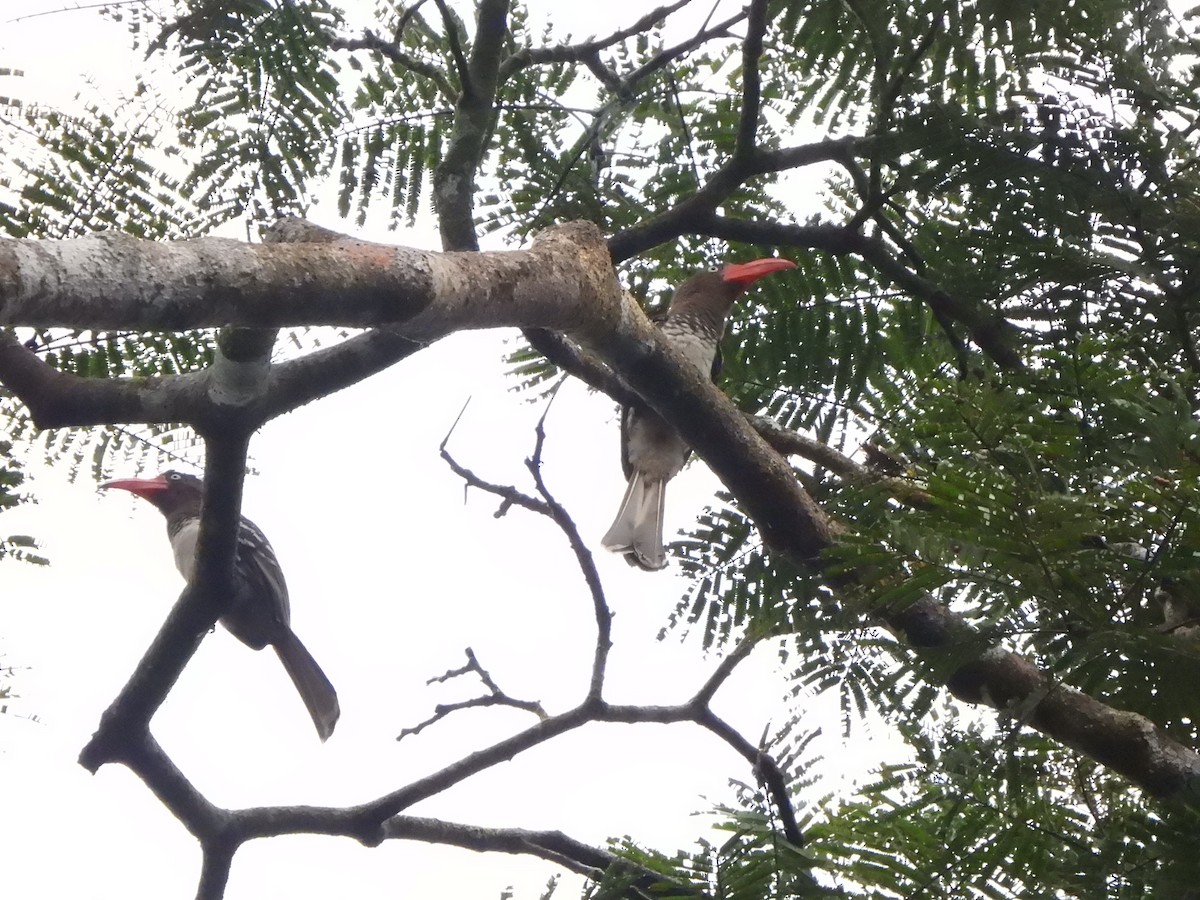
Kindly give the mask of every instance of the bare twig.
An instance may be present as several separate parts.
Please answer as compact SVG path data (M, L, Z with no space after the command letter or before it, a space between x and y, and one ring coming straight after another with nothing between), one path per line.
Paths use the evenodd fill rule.
M714 733L747 759L763 781L777 806L787 839L798 846L804 840L788 797L786 779L773 758L747 740L715 715L710 707L713 696L759 641L759 636L748 637L720 662L689 703L676 707L634 707L609 705L602 698L607 656L611 647L611 616L591 554L566 510L555 500L542 478L541 467L546 435L545 425L550 403L536 425L535 449L527 464L545 508L544 514L552 518L567 537L589 587L597 621L597 637L592 677L587 696L581 705L571 712L544 720L541 724L556 735L558 726L568 730L591 720L634 722L664 722L693 721ZM413 734L437 719L457 709L494 704L468 701L440 708L432 719L404 731ZM467 665L436 679L441 680L474 670L469 659ZM504 486L493 492L507 500L516 489ZM527 502L521 504L528 508L537 501L522 494ZM468 472L474 483L480 481Z
M489 694L451 703L435 705L434 714L414 726L404 727L395 739L399 741L408 736L415 735L459 710L497 706L505 706L535 713L541 720L548 717L540 703L533 701L523 701L510 698L502 694Z
M678 59L712 39L718 37L728 37L730 33L729 29L747 16L747 10L744 9L714 26L701 28L693 37L663 50L632 71L622 81L627 86L631 86L648 76L664 69Z
M455 63L464 96L472 96L474 91L472 84L470 68L461 43L457 18L450 10L444 0L434 0L441 14L447 42Z
M460 465L446 449L446 445L453 431L454 425L439 446L440 456L457 476L463 479L469 487L474 487L502 498L502 503L494 515L499 518L506 514L509 508L515 505L541 515L552 516L547 504L527 495L513 486L501 485L486 481L478 476L472 471ZM453 423L457 425L458 419Z
M523 48L507 58L501 68L501 80L506 79L516 72L529 66L565 62L581 62L590 67L594 64L599 65L599 51L606 49L631 37L641 34L687 4L692 0L677 0L677 2L652 10L632 25L600 39L595 39L572 45L560 45L538 48ZM609 79L620 80L605 68L604 75L597 73L597 77L607 85Z
M397 43L387 41L369 29L358 39L334 39L332 45L335 49L356 50L361 49L379 53L405 69L432 82L444 98L451 103L456 101L459 93L438 67L419 59L400 49Z
M611 627L612 615L607 603L594 559L570 515L551 493L542 476L541 467L546 435L545 421L556 394L557 387L535 429L535 446L533 454L526 463L541 499L531 497L513 486L499 485L485 481L458 463L444 448L451 434L448 433L441 446L441 455L454 472L469 485L500 497L502 502L497 518L514 505L549 517L564 534L575 556L591 596L597 625L597 633L589 695L599 698L603 683L606 664L611 645Z
M404 8L398 21L393 31L393 42L398 46L408 25L417 15L421 7L427 0L416 0L418 1Z
M467 674L475 674L489 690L489 694L454 703L437 705L433 715L415 726L404 728L397 737L398 741L409 735L415 735L436 722L461 709L495 706L506 706L534 713L541 721L549 717L540 702L520 700L509 696L497 684L488 671L481 666L473 650L468 647L465 651L468 660L465 664L428 680L427 684L444 683Z
M548 507L550 516L567 538L587 585L592 599L597 628L593 667L588 696L599 699L602 691L607 660L612 644L611 636L612 614L607 604L593 556L583 540L574 522L565 509L551 494L543 479L541 469L541 458L545 440L545 423L553 398L536 425L536 441L534 455L527 462L527 467L531 473L538 491Z

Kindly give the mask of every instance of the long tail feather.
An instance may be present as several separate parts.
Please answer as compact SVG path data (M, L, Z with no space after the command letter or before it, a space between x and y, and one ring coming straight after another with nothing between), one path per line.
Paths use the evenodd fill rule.
M641 472L635 470L629 479L624 497L615 520L602 540L603 546L611 551L625 554L627 561L644 569L652 571L664 568L667 563L662 536L665 495L665 481L646 479Z
M318 664L298 637L289 629L285 629L285 635L273 644L275 650L305 705L320 737L323 742L332 734L340 715L340 707L335 689Z

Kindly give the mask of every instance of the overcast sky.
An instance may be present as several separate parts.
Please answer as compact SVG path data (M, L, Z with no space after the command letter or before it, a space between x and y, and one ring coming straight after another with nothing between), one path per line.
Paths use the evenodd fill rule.
M426 686L426 680L461 664L470 645L504 690L558 712L576 704L587 687L594 631L591 602L564 540L550 524L516 509L497 521L494 498L470 494L438 458L437 448L466 399L472 400L449 446L460 462L492 480L529 487L524 466L543 407L513 393L499 361L510 334L487 333L452 337L363 384L275 421L255 438L243 509L269 535L289 580L296 631L337 686L343 712L336 734L322 746L273 653L253 653L219 628L206 642L153 723L154 734L194 783L217 805L352 804L379 796L531 723L530 715L510 710L467 711L398 744L395 735L429 715L435 704L471 695L478 684ZM21 696L0 719L0 898L169 898L193 895L200 858L194 841L125 768L110 765L91 777L74 760L181 590L158 512L124 493L103 494L85 477L69 485L65 468L33 470L31 488L41 502L0 517L0 533L32 532L42 539L51 568L0 563L0 655L18 670L14 686ZM753 780L743 761L711 736L689 726L598 726L565 736L410 810L472 824L557 829L594 844L623 833L664 851L689 846L706 825L691 814L731 797L727 779ZM571 384L559 395L547 424L546 478L596 550L616 624L607 699L620 702L673 703L690 696L715 663L692 642L654 640L685 586L673 571L651 574L631 569L598 547L622 493L614 404ZM342 838L308 837L259 842L241 849L235 861L228 898L445 896L491 898L511 883L520 897L537 897L554 868L546 863L398 842L370 851ZM0 0L0 63L26 69L26 89L51 102L67 102L80 89L97 97L121 83L138 60L121 52L126 35L88 10L18 18L59 3ZM761 648L717 697L716 710L752 740L787 716L772 648ZM559 28L600 35L644 12L645 4L623 0L602 5L552 4ZM716 483L698 463L670 486L668 532L693 522ZM815 722L828 722L821 750L851 772L863 772L868 751L860 740L843 745L829 698L810 710ZM427 229L371 237L437 250L436 235ZM607 18L573 26L562 20L564 6ZM331 210L318 208L313 218L336 227ZM132 463L109 477L139 475Z

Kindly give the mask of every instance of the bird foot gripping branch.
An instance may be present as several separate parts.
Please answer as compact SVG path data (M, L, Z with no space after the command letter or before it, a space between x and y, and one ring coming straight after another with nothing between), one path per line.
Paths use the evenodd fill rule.
M256 650L269 645L275 650L306 707L322 742L331 735L341 713L335 688L290 626L290 603L286 583L273 549L262 531L248 519L242 516L238 533L234 577L234 595L220 621L239 640ZM102 484L103 488L126 490L150 502L166 517L167 531L177 568L189 582L193 579L204 483L197 477L168 470L155 478L115 480Z
M667 566L662 534L666 483L682 470L691 450L667 422L642 404L621 408L621 460L628 484L616 518L601 542L609 550L624 554L629 563L651 572ZM797 267L789 259L765 258L738 264L727 264L720 272L708 271L691 276L675 292L665 316L657 323L668 343L702 373L710 373L715 380L719 366L719 346L733 302L759 279L774 272Z

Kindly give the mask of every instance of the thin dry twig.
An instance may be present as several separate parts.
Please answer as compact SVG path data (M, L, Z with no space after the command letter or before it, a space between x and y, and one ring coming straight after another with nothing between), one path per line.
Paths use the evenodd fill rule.
M467 488L474 487L502 498L502 503L494 514L494 518L500 518L514 505L542 515L550 516L550 511L546 504L531 497L512 486L501 485L486 481L459 464L446 448L449 440L462 417L469 402L469 397L439 447L440 455L454 473L464 480Z
M573 520L562 505L552 496L542 476L541 467L542 454L545 442L545 423L556 393L551 398L537 424L535 450L534 454L526 463L539 493L547 506L549 515L566 537L579 566L591 596L597 627L597 632L589 696L599 698L602 690L608 656L612 646L611 634L612 614L606 600L602 584L592 555Z
M515 699L500 688L491 675L479 662L472 648L468 647L464 650L468 661L462 666L429 679L426 684L445 683L466 675L475 674L488 690L488 694L448 704L438 704L430 717L414 726L404 728L397 737L397 742L407 736L417 734L454 712L464 709L494 706L505 706L531 712L543 721L549 717L540 702Z
M458 21L446 4L445 0L434 0L441 14L445 31L446 38L458 72L463 95L472 96L475 90L472 84L470 67L462 46L458 29Z
M402 39L404 32L409 24L419 12L420 8L427 0L419 0L411 5L404 8L398 21L393 31L393 42L398 45Z
M386 40L371 30L366 30L361 37L350 39L335 38L331 44L335 49L354 50L360 49L380 53L397 65L416 75L428 79L437 87L443 98L452 103L457 100L458 92L440 69L400 49L398 43Z
M564 44L538 48L523 48L507 58L502 65L500 71L501 81L520 70L533 65L567 62L582 62L591 68L593 64L600 65L599 52L629 38L642 33L647 29L689 3L692 0L677 0L677 2L652 10L632 25L602 38L571 45ZM608 87L620 84L620 78L606 68L596 75Z
M597 634L592 677L587 696L581 705L568 713L546 719L541 723L556 734L560 725L567 731L589 721L656 722L691 721L702 726L727 743L749 763L776 805L785 838L799 847L804 841L789 796L786 776L773 758L714 714L710 706L713 696L758 643L762 636L750 636L737 645L718 665L687 704L675 707L621 707L608 704L602 697L607 658L611 647L611 615L593 558L570 515L553 497L542 476L542 461L546 438L545 423L557 391L557 386L536 426L534 452L526 462L540 497L540 501L523 494L514 487L496 486L493 492L507 501L515 494L524 498L523 507L538 511L554 520L567 538L589 588L597 620ZM443 717L456 709L495 704L469 701L445 709ZM442 680L472 669L469 664L434 680ZM467 472L477 487L481 481L455 462L456 471ZM427 722L404 731L412 734L431 723ZM581 714L583 718L576 723L575 717Z
M546 441L545 422L564 377L551 391L549 401L535 428L535 445L533 455L525 461L541 499L531 497L513 486L487 482L456 461L444 448L465 410L465 405L441 445L441 455L454 472L464 479L468 487L474 487L501 497L502 503L495 516L499 517L514 505L550 518L564 534L578 563L591 597L597 626L597 633L589 695L598 698L602 689L607 659L612 646L611 635L612 613L608 606L601 581L591 552L570 515L551 493L542 476L542 457Z

